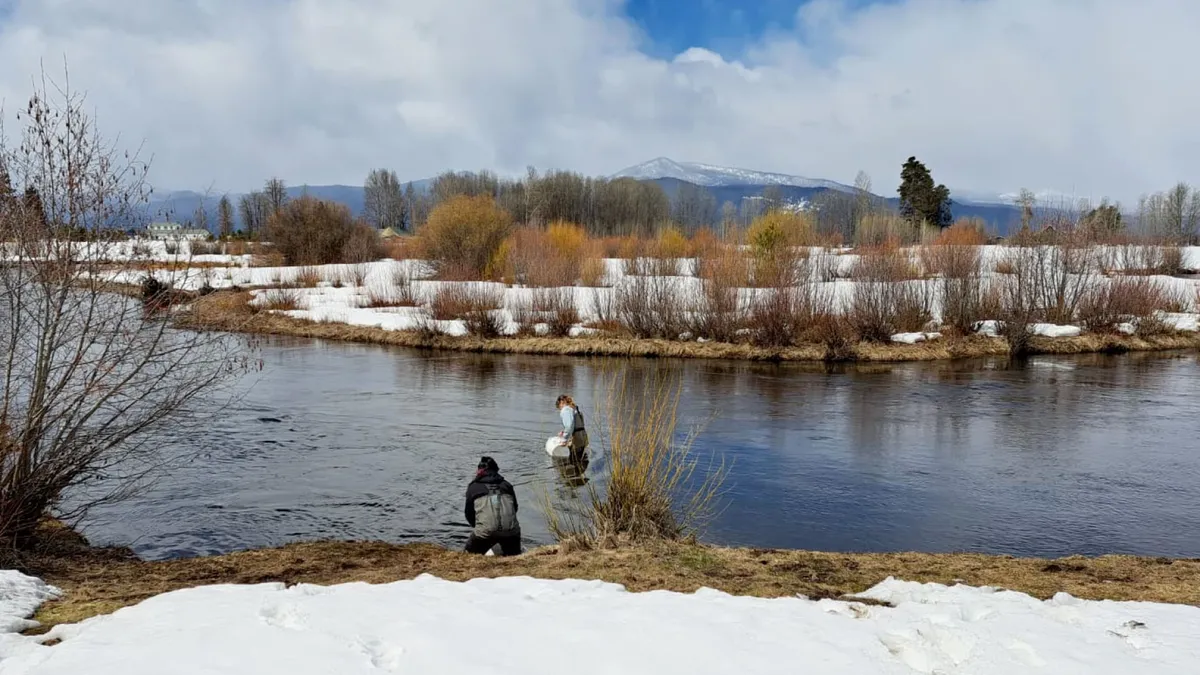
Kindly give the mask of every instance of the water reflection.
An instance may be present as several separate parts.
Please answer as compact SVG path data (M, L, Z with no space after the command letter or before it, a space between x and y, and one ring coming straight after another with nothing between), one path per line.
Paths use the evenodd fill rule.
M1117 552L1200 557L1200 527L1190 513L1200 496L1200 457L1192 442L1200 430L1199 359L1141 355L915 364L838 365L562 358L433 353L334 343L272 340L262 347L266 366L240 408L203 433L177 440L180 448L200 455L134 501L101 509L87 534L99 542L131 543L147 557L210 553L323 537L427 540L459 547L466 535L460 499L480 454L492 455L522 497L522 524L529 544L550 538L537 511L538 494L577 500L605 482L602 405L608 385L618 380L630 392L641 393L665 375L681 383L680 432L708 419L695 451L729 461L726 505L705 536L720 543L842 550L972 550L1036 555ZM589 418L593 446L586 463L555 462L541 446L559 428L553 400L561 393L571 393Z

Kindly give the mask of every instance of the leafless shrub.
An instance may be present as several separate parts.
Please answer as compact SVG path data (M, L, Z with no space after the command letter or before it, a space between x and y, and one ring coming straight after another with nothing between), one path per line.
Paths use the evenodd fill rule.
M366 287L366 281L370 273L371 268L369 264L365 263L358 263L350 266L349 271L350 278L356 287L361 288Z
M934 245L921 248L921 260L926 273L938 276L937 285L942 302L942 322L962 332L969 332L974 324L986 317L982 316L982 258L980 249L976 246Z
M1139 244L1131 243L1110 248L1109 263L1112 267L1118 268L1126 275L1175 275L1183 272L1183 248L1176 245L1164 245L1147 243Z
M536 326L539 321L539 313L534 311L532 299L524 296L518 296L511 299L508 306L508 310L516 327L516 335L521 336L529 336L534 335Z
M1129 322L1135 325L1139 333L1161 332L1166 328L1156 318L1159 312L1178 311L1181 298L1167 290L1161 283L1146 277L1129 277L1119 276L1111 279L1104 283L1097 283L1086 293L1079 306L1079 320L1087 330L1095 332L1112 332L1119 323Z
M695 335L722 342L733 342L745 321L746 313L740 299L740 288L746 285L748 273L746 261L739 251L731 247L721 247L698 259L697 270L701 285L701 292L689 311L688 331Z
M11 259L0 271L0 340L4 341L3 382L0 392L0 546L19 549L32 546L38 522L52 510L66 522L78 522L92 507L126 497L149 484L165 468L192 458L167 438L190 433L224 409L223 389L245 365L245 344L227 333L170 330L171 323L132 299L108 293L103 281L110 273L141 274L139 262L104 261L60 236L62 232L108 228L124 230L140 227L139 213L149 195L143 162L102 139L87 114L84 99L65 82L51 82L44 74L35 93L15 117L21 132L14 143L0 126L0 167L13 193L0 199L0 236Z
M856 280L880 282L896 282L922 278L906 250L895 246L880 246L863 249L851 272L852 278Z
M759 290L751 304L747 321L752 343L758 346L779 348L794 345L802 341L817 324L835 313L835 299L830 288L820 283L806 282L796 286Z
M921 281L908 282L886 281L858 281L855 285L851 302L850 319L857 333L865 340L885 342L895 333L920 331L930 322L932 300L928 285Z
M592 289L592 307L594 319L593 324L603 330L613 330L621 328L616 309L616 296L615 291L608 289L597 289Z
M676 339L684 330L683 314L676 293L676 287L671 277L655 276L634 276L625 278L623 283L614 288L614 312L617 322L634 337L649 338Z
M315 287L323 280L323 276L319 267L313 266L303 266L297 272L295 279L296 285L302 287Z
M836 279L839 266L839 261L838 256L827 249L821 249L809 256L809 265L811 272L812 280L819 282L829 282Z
M468 334L487 339L493 339L503 335L506 327L506 321L498 310L503 306L504 289L494 286L476 285L465 289L466 308L462 317Z
M470 287L462 283L452 282L445 282L437 286L429 302L430 315L434 320L447 321L461 319L471 308L473 304Z
M548 303L549 308L546 322L549 334L554 337L565 337L569 336L571 329L581 321L577 307L573 288L559 288L557 289L538 289L550 291L550 297Z

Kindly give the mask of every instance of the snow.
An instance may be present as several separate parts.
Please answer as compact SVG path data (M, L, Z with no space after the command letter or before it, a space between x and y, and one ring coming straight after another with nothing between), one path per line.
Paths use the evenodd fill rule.
M640 180L651 180L665 178L672 178L698 185L710 187L745 185L776 185L806 188L823 188L853 193L854 188L834 181L808 178L800 176L735 168L692 162L678 162L665 157L660 157L625 169L610 176L614 178L632 178Z
M3 662L6 654L25 648L28 641L17 635L22 631L37 627L39 623L29 619L43 602L59 597L62 591L36 578L11 570L0 570L0 673L6 672Z
M1038 336L1055 338L1079 336L1082 332L1080 328L1076 326L1063 326L1045 323L1036 323L1028 327L1029 332Z
M629 593L621 586L596 581L546 580L518 577L451 582L426 576L382 585L355 583L326 587L303 584L211 585L166 593L108 615L58 627L40 637L11 636L0 644L0 675L160 675L242 674L271 675L414 673L518 673L522 675L680 673L691 675L788 672L900 674L925 673L992 675L1019 673L1155 674L1194 673L1200 656L1200 607L1146 603L1081 601L1062 593L1047 601L997 589L910 583L889 578L861 595L894 604L894 608L851 601L736 597L704 588L691 595L668 592ZM51 639L63 640L52 647L38 644Z
M917 332L915 333L900 333L892 335L890 339L893 342L907 344L915 344L921 342L934 340L943 336L938 332Z
M318 276L316 287L256 292L255 305L285 292L299 307L286 313L295 318L396 331L430 327L448 335L461 336L468 332L462 321L431 321L425 308L380 306L379 299L397 300L399 278L410 280L419 301L426 305L440 287L461 283L479 285L485 282L432 282L433 267L427 262L385 260L357 265L327 265L311 267L250 267L251 256L191 255L187 241L169 248L164 242L134 241L79 245L80 255L115 261L130 260L172 263L179 269L157 269L150 272L159 280L181 290L301 286L302 276ZM619 292L633 290L637 293L664 290L676 296L685 315L703 296L703 285L696 277L697 259L674 260L677 276L647 277L626 272L660 267L661 260L639 265L623 259L605 259L601 288L566 287L572 294L581 319L569 332L573 337L598 333L587 324L612 316L612 301ZM859 283L852 278L860 257L846 249L812 248L808 249L809 282L830 296L836 311L849 311ZM1195 278L1158 275L1146 277L1176 299L1188 312L1159 315L1163 322L1179 331L1200 331L1200 286ZM1093 272L1081 281L1090 287L1111 283L1121 271L1142 267L1157 254L1153 246L1097 246L1090 250L1094 260L1107 274ZM530 305L538 289L490 284L502 290L503 309L497 310L506 334L516 334L515 309ZM1018 250L1008 246L980 246L984 285L1007 283L1012 277L1003 273L1006 261ZM935 323L941 320L941 283L935 278L905 282L920 289ZM127 284L141 284L148 272L138 269L119 269L102 272L104 280ZM1079 326L1030 325L1033 334L1050 337L1070 337L1081 333ZM678 163L663 159L646 171L685 167L695 171L725 169L708 165ZM1182 254L1184 268L1200 268L1200 247L1184 247ZM927 333L900 333L892 341L910 344L931 339ZM1136 332L1137 321L1125 316L1114 328L1129 335ZM739 290L739 299L747 308L762 291L749 288ZM988 320L977 328L981 335L998 336L996 321ZM918 268L922 259L917 248L906 250ZM1058 253L1048 250L1041 259L1050 266ZM546 334L549 328L543 322L532 327L536 334ZM696 334L688 338L707 342L711 336ZM1069 287L1075 287L1078 275L1068 275ZM189 260L205 266L186 267Z

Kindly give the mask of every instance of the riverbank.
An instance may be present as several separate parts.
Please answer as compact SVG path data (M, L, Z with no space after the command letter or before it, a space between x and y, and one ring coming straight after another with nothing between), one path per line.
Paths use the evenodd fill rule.
M666 590L689 593L705 586L732 594L769 598L803 595L813 599L855 596L891 576L909 581L1001 587L1044 599L1062 591L1082 599L1128 600L1200 605L1200 560L1112 556L1050 560L976 554L878 553L844 554L806 551L726 548L672 543L608 550L561 552L555 546L541 548L513 558L476 557L429 544L396 545L377 542L315 542L215 556L156 562L141 561L126 549L93 547L71 530L58 529L43 540L40 552L21 561L19 568L65 591L61 598L44 604L34 618L43 624L39 631L111 612L165 592L208 584L308 583L326 585L354 582L385 583L430 574L448 580L525 576L547 579L592 579L621 584L631 591Z
M183 328L285 336L452 351L538 355L607 356L716 359L763 361L825 361L833 359L866 362L901 362L948 360L1007 355L1008 349L1004 339L982 335L946 336L913 344L860 342L833 356L825 345L815 343L785 348L762 348L747 344L643 339L593 335L573 337L507 337L488 339L471 336L454 336L417 330L397 330L297 318L279 312L261 311L252 306L250 293L242 291L221 291L198 299L176 316L176 324ZM1031 337L1030 355L1068 355L1092 353L1118 353L1200 349L1200 332L1179 332L1143 336L1118 334L1085 334L1069 337Z

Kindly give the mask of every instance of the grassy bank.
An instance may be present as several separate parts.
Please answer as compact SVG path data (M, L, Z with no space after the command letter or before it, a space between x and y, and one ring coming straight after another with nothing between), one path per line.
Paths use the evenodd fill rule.
M570 338L536 337L508 337L489 339L470 336L462 337L325 322L313 322L276 313L255 311L248 303L250 296L245 292L219 292L195 301L190 310L177 316L178 325L187 328L288 336L453 351L548 355L657 357L773 361L826 361L826 346L817 343L785 348L763 348L745 344L677 341L593 336ZM948 336L937 340L912 344L857 343L849 348L848 360L867 362L931 361L1007 355L1008 349L1003 339L975 335L962 337ZM1090 333L1074 337L1046 338L1031 338L1030 354L1050 355L1138 352L1200 348L1200 333L1181 333L1141 336Z
M1140 600L1200 605L1200 560L1175 560L1114 556L1050 560L967 554L844 554L797 551L720 548L668 543L629 548L561 553L552 546L509 559L473 556L426 544L395 545L369 542L332 542L308 543L216 556L160 562L141 562L126 550L90 548L79 536L64 530L40 552L22 562L21 567L66 591L62 599L44 605L36 617L44 628L110 612L166 591L206 584L276 582L330 584L353 582L386 583L428 573L450 580L521 575L550 579L569 578L598 579L625 585L630 591L669 590L689 593L704 586L740 595L775 597L803 594L812 598L836 598L859 593L890 576L914 581L999 586L1046 599L1061 590L1086 599Z

